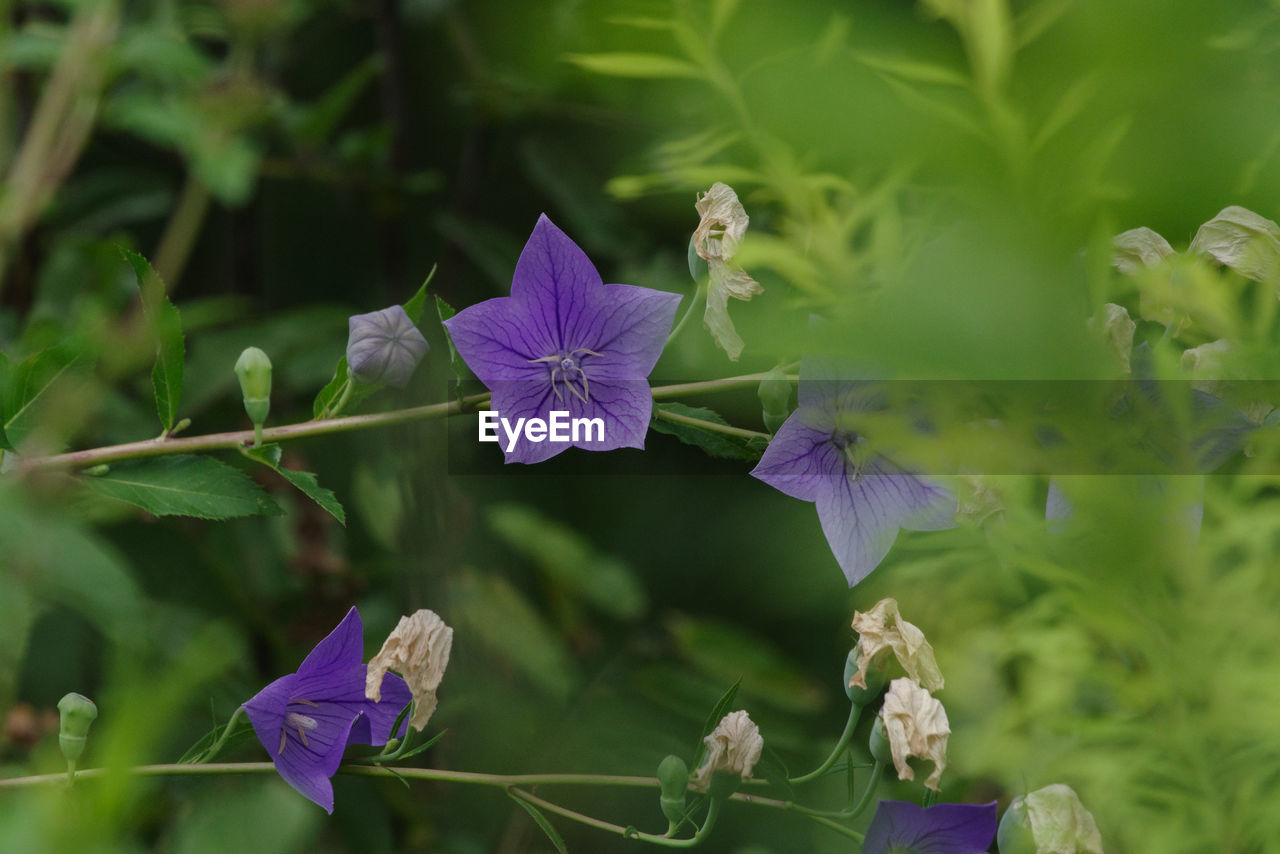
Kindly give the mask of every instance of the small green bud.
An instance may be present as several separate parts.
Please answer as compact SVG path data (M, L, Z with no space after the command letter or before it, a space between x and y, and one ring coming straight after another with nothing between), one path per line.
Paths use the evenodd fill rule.
M74 763L82 754L87 740L87 736L90 726L98 714L97 708L93 701L83 695L73 692L65 695L58 703L60 715L60 727L59 742L62 753L69 762Z
M1025 801L1017 797L1004 814L1000 822L997 835L999 851L1003 854L1036 854L1037 847L1031 827Z
M790 415L792 410L791 403L792 388L790 380L783 371L775 367L766 373L758 388L758 396L762 406L764 424L770 432L776 432Z
M874 720L869 740L869 752L874 760L885 765L893 764L892 752L882 716L877 714Z
M270 404L272 364L266 353L257 347L248 347L241 354L236 363L234 370L240 382L246 412L255 426L263 424L268 416Z
M858 669L857 661L861 653L859 645L855 645L848 654L844 670L843 679L844 690L851 702L863 707L867 706L880 694L888 680L889 658L884 655L875 656L868 666L865 677L866 687L859 687L852 684L854 676Z
M683 759L674 755L669 755L658 765L657 776L661 786L660 807L665 817L672 823L677 823L683 820L686 809L686 793L689 781L689 770Z

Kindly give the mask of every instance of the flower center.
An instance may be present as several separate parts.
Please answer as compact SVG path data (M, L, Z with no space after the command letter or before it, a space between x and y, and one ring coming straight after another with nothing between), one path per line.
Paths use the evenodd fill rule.
M570 351L564 351L528 361L532 363L547 363L550 382L558 400L563 401L565 389L585 403L589 402L589 380L582 363L583 356L600 356L604 354L585 348L581 348Z
M838 428L831 435L830 440L835 447L840 450L846 463L845 470L846 475L852 480L857 480L860 476L868 455L862 447L864 441L856 432Z
M320 727L318 722L315 718L296 712L290 711L286 713L282 727L278 754L283 753L287 740L287 735L290 728L294 728L304 746L309 746L306 733ZM299 703L314 707L319 706L315 702L303 699L290 700L290 704Z

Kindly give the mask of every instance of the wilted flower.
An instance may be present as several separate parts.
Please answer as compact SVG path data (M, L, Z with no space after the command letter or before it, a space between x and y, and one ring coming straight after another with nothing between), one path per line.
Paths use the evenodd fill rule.
M1167 240L1150 228L1140 227L1123 232L1113 239L1113 249L1112 264L1123 273L1130 275L1137 273L1143 269L1156 267L1167 257L1174 254L1174 250Z
M414 708L409 725L419 731L423 730L437 706L436 692L447 667L451 650L453 631L438 615L428 609L420 609L411 616L402 617L383 645L379 653L369 661L366 680L366 698L375 701L380 701L383 678L388 670L394 670L404 678L413 696Z
M937 665L933 649L920 629L901 618L897 601L892 598L884 598L866 612L854 612L851 628L859 634L857 668L849 682L850 686L866 688L867 670L874 660L891 653L901 665L910 678L932 691L944 688L945 681Z
M1053 784L1026 795L1014 798L1000 822L998 840L1000 854L1103 854L1101 837L1093 816L1086 810L1073 789L1064 784Z
M1280 278L1280 225L1242 207L1229 205L1199 228L1188 250L1205 254L1222 264L1251 279L1276 283Z
M695 207L702 218L693 235L693 246L697 254L707 261L709 282L703 324L732 361L738 361L745 344L729 318L727 305L730 297L746 302L764 290L740 265L730 263L746 231L749 219L734 190L726 184L718 182L696 200Z
M868 828L861 849L862 854L986 854L996 833L996 802L983 805L939 804L926 808L910 802L881 800ZM1002 845L1000 854L1006 854Z
M749 779L755 766L762 754L763 740L756 725L744 709L725 715L710 735L705 737L706 754L691 779L690 787L697 791L707 791L714 774L723 773L743 779Z
M385 385L401 388L407 383L418 363L430 348L428 342L400 304L382 310L349 317L349 336L346 353L350 374L362 383L373 385Z
M815 503L822 529L851 587L864 578L879 564L895 540L899 529L932 530L954 527L955 497L941 487L909 473L882 457L865 454L860 447L864 439L848 426L848 416L875 408L874 396L863 382L815 377L822 369L817 361L806 358L801 365L797 408L774 435L752 475L792 497Z
M901 780L914 780L914 773L906 760L912 756L933 761L934 768L924 784L937 792L939 779L946 765L946 751L950 730L944 707L927 690L908 678L899 678L891 682L880 713L889 743L895 768Z
M277 679L243 705L258 739L271 756L279 775L300 793L332 814L333 792L330 778L337 771L347 744L386 744L396 718L412 697L402 678L388 674L381 686L381 702L366 699L366 667L362 662L363 651L362 622L354 606L335 630L317 644L295 673Z
M570 442L515 440L510 450L503 444L507 462L537 463L571 446L600 451L626 447L642 448L654 405L646 378L661 354L680 299L679 295L631 285L605 284L584 252L543 214L538 221L517 263L510 297L494 298L467 308L445 322L457 350L474 373L492 392L492 408L513 424L522 418L547 418L551 410L569 411L571 418L600 418L604 430L585 430Z
M1122 370L1125 375L1131 372L1131 356L1136 325L1125 308L1116 304L1108 303L1103 306L1102 314L1091 316L1087 322L1088 329L1101 337L1106 347Z

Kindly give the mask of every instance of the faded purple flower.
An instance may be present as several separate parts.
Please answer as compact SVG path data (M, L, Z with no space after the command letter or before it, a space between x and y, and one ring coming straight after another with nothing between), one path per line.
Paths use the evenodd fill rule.
M428 342L399 304L382 310L349 317L349 336L346 353L347 362L351 375L361 382L370 385L384 385L401 388L407 383L418 363L430 348Z
M381 686L381 702L366 700L366 666L363 662L363 624L354 606L334 631L318 643L295 673L277 679L243 705L255 732L272 759L281 777L300 793L332 814L334 797L331 782L348 744L386 744L396 718L412 698L408 687L400 677L388 673Z
M752 475L792 497L815 503L822 529L851 587L867 576L884 558L901 528L912 530L937 530L953 527L957 500L944 488L905 471L883 457L866 453L862 447L864 439L851 429L848 416L880 407L871 384L830 377L831 367L806 357L801 367L797 409L774 435Z
M547 419L551 411L567 411L570 419L601 419L603 430L584 429L570 441L531 441L526 434L509 440L498 433L507 462L537 463L551 457L571 446L600 451L626 447L642 448L654 405L646 379L661 353L681 296L631 285L605 284L585 253L543 214L539 219L517 263L510 297L494 298L465 309L444 322L461 357L492 393L492 408L513 425L520 419Z
M986 805L938 804L926 809L910 802L882 800L868 829L862 847L862 854L983 854L988 851L997 831L997 807L994 801Z

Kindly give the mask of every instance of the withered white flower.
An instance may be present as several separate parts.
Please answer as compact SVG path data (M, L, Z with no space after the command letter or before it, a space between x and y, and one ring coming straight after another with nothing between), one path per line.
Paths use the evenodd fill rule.
M1094 818L1084 807L1074 790L1064 784L1053 784L1026 795L1014 798L1001 824L1000 833L1000 848L1005 851L1007 838L1023 834L1029 828L1037 854L1103 854L1101 837Z
M746 301L763 292L763 288L739 266L731 262L747 229L749 219L734 190L726 184L718 182L696 200L695 207L702 218L693 235L694 250L707 262L709 280L703 324L732 361L738 361L745 343L737 333L728 313L729 297Z
M414 709L409 724L418 731L423 730L438 704L436 693L448 664L454 632L438 615L428 609L420 609L411 616L402 617L385 642L380 651L368 664L366 683L366 698L376 701L380 699L382 679L388 670L393 670L403 677L413 695Z
M1086 324L1089 330L1101 336L1105 345L1122 369L1124 374L1129 374L1131 370L1130 356L1133 349L1133 342L1136 325L1124 307L1111 303L1105 303L1101 313L1090 317Z
M1141 227L1122 232L1113 239L1113 249L1112 264L1124 274L1131 275L1139 272L1143 269L1156 267L1167 257L1175 253L1167 240L1150 228Z
M744 709L726 714L713 731L703 739L708 751L690 781L690 787L697 791L707 791L714 773L726 773L748 779L761 756L763 748L763 739L756 725Z
M913 780L914 774L907 761L908 757L913 756L933 761L934 769L924 783L928 787L938 792L938 782L946 764L946 750L950 731L948 719L942 704L925 689L909 678L899 678L891 682L880 713L889 743L894 764L900 780Z
M920 629L901 618L897 599L887 598L880 601L867 612L855 612L851 627L859 633L857 669L850 681L850 686L865 688L867 670L877 656L891 652L911 678L935 692L944 687L945 681L937 665L933 649Z
M1251 279L1275 282L1280 279L1280 225L1254 212L1240 206L1229 206L1221 211L1212 219L1201 225L1191 243L1189 250L1208 255L1218 262Z

